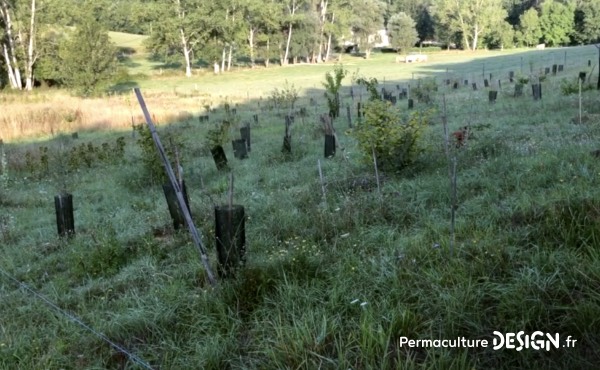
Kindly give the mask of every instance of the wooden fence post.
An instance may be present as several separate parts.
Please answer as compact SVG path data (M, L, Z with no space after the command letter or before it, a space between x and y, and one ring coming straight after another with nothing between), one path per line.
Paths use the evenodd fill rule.
M140 88L134 88L135 93L156 146L172 186L174 188L180 207L183 212L184 216L193 240L199 252L202 263L206 271L208 281L212 286L216 285L217 281L211 269L206 251L201 239L200 234L195 226L188 208L185 204L183 192L180 187L170 163L167 157L163 146L157 133L149 112L144 101Z
M57 227L59 236L63 237L66 236L70 237L74 235L75 231L74 224L73 199L72 194L66 193L62 193L54 197L55 203L55 207Z

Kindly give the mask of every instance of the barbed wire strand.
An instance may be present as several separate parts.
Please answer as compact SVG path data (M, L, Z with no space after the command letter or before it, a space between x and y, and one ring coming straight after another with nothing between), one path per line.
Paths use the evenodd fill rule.
M146 362L120 345L111 340L105 335L97 331L72 314L64 310L45 296L33 289L23 282L20 281L1 268L0 267L0 272L11 281L51 307L56 311L70 320L93 334L108 344L116 350L124 354L132 361L146 369L151 370L155 369Z

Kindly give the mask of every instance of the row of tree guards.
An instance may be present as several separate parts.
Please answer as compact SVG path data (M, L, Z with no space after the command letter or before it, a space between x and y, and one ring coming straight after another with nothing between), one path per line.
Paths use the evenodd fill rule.
M219 265L218 272L221 277L233 275L237 267L244 262L246 246L245 233L245 208L241 205L233 204L233 175L230 175L230 193L228 205L214 206L215 238ZM217 283L211 271L206 253L198 232L191 218L189 197L186 185L182 179L178 182L167 158L140 91L137 87L135 92L168 175L170 182L162 186L175 231L187 225L198 249L211 286ZM64 192L55 197L56 224L59 237L71 237L75 235L73 199L72 194ZM251 149L251 130L248 123L239 129L241 138L232 140L234 156L239 159L246 159ZM325 158L334 157L336 150L336 137L331 115L324 115L320 117L325 131L324 154ZM395 105L399 99L407 99L408 110L414 108L414 100L409 97L409 89L395 85L400 92L396 95L382 88L382 98ZM291 154L291 126L294 121L294 115L285 115L285 132L283 141L282 152ZM216 146L210 150L218 170L225 170L229 169L223 146ZM542 85L538 83L531 85L534 100L542 99ZM563 64L545 68L545 74L563 72ZM523 95L523 83L516 83L514 97ZM489 100L492 104L497 100L498 90L489 90ZM346 105L346 109L349 128L353 126L350 106ZM357 115L359 119L364 117L363 105L357 102ZM199 116L199 122L209 122L209 115ZM484 79L484 87L490 88L491 73L489 79ZM586 78L586 72L580 72L578 77L583 82ZM509 82L514 82L514 71L509 71ZM253 121L258 124L258 114L253 114ZM453 88L458 89L458 82L454 81ZM472 83L473 90L477 90L477 83ZM464 85L468 86L470 81L464 80ZM352 88L350 94L354 100L354 93ZM450 85L451 81L447 79L445 84ZM498 79L498 88L502 82ZM230 112L236 114L235 108Z
M246 159L251 149L250 130L250 125L247 123L244 127L240 128L241 139L232 140L233 151L235 158L242 159ZM395 106L401 99L407 99L407 109L414 109L414 99L409 98L409 88L400 88L400 85L396 85L396 89L400 92L396 95L382 87L381 95L383 99L390 102ZM330 121L329 126L323 122L325 130L325 144L324 155L326 159L335 155L336 145L336 137ZM285 115L285 130L282 148L282 153L291 153L292 149L291 126L294 123L295 115ZM222 146L216 146L210 150L218 170L227 170L228 168L225 152ZM539 100L542 98L542 87L541 83L531 84L533 100ZM514 89L514 97L519 97L523 95L523 91L524 85L520 82L515 84ZM490 103L495 103L498 97L498 90L488 90L488 99ZM357 116L359 119L364 118L364 108L363 103L359 101L356 106L357 110ZM348 105L346 106L348 125L351 129L353 126L351 109ZM553 65L552 70L553 73L563 71L563 65ZM490 80L494 77L490 72L489 79L484 79L484 87L490 88ZM514 82L515 75L513 71L509 71L509 77L510 83ZM470 85L475 92L478 88L477 83L474 82ZM580 77L585 81L586 72L580 72ZM200 116L201 123L208 119L207 116ZM258 121L258 115L254 113L253 118L256 124ZM453 86L454 89L458 89L458 82L454 81ZM301 108L301 115L306 114L306 108ZM465 86L469 86L469 80L462 81ZM497 86L501 88L501 80L497 80ZM451 85L451 80L445 80L447 85ZM349 94L353 95L353 89L351 89ZM311 97L311 105L315 100ZM551 68L546 68L548 73Z

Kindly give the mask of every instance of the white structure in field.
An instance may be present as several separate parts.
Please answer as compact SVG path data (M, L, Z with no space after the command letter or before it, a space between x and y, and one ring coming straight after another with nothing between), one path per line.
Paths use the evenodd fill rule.
M412 53L408 55L407 55L405 59L406 64L407 63L420 62L426 62L428 59L427 55L424 54Z
M390 47L390 40L386 30L384 29L377 31L377 34L369 36L369 42L373 42L375 48L385 48Z
M390 47L390 40L386 30L382 28L382 30L377 31L377 33L368 36L368 42L373 45L374 48L385 48ZM346 48L356 45L356 42L352 40L354 40L354 35L352 31L350 31L352 38L348 40L347 38L343 43L343 46Z

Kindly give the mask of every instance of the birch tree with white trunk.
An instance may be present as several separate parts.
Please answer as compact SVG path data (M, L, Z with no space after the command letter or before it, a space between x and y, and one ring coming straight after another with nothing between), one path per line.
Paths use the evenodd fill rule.
M34 81L34 65L38 57L36 47L37 30L36 17L37 5L35 0L20 1L0 0L0 46L3 60L6 66L6 70L11 89L25 90L29 91L33 89Z
M433 6L433 11L437 19L439 25L446 28L453 33L461 33L463 38L463 48L475 51L478 47L482 38L495 27L501 24L507 16L507 12L502 6L502 2L495 0L440 0Z

